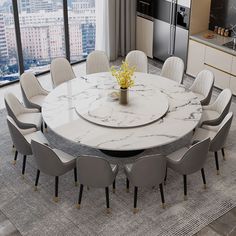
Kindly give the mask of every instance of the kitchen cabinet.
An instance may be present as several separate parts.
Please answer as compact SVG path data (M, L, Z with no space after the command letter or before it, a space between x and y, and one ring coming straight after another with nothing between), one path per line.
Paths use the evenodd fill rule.
M194 77L202 70L204 69L205 50L206 49L205 45L202 44L192 40L190 40L189 43L188 57L187 68L187 74L188 74Z
M209 46L191 39L189 41L188 64L187 62L187 74L192 75L190 76L196 77L199 72L204 69L207 69L213 72L215 77L215 81L214 86L221 89L230 88L233 94L236 95L236 56Z
M139 16L137 16L136 21L136 46L137 50L139 50L145 52L148 57L153 58L153 39L154 25L153 21L149 20Z

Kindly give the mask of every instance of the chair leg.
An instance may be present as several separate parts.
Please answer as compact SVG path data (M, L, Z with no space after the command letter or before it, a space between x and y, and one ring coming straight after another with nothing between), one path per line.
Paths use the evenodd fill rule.
M129 180L130 179L126 178L126 191L128 194L129 190Z
M113 184L113 193L115 193L116 187L116 179L114 179Z
M206 182L205 175L204 168L201 169L202 178L204 186L204 189L206 189Z
M41 126L41 132L44 133L44 126L42 121Z
M77 177L77 168L75 166L74 171L74 176L75 186L78 186Z
M183 175L184 185L184 200L187 200L187 175Z
M134 207L133 212L134 214L138 212L137 205L137 199L138 191L138 187L135 186L134 189Z
M26 160L27 156L25 155L23 157L23 161L22 172L22 176L24 179L25 170L26 164Z
M15 165L17 160L18 152L16 149L15 154L13 162L13 165Z
M77 208L80 209L81 201L82 200L83 188L84 187L83 184L80 184L79 198L78 201Z
M37 173L35 183L35 189L33 190L37 191L37 188L40 174L40 170L38 169L37 168Z
M47 125L44 121L44 126L46 133L47 131Z
M106 208L107 206L106 210L109 215L110 211L109 200L109 187L107 187L105 188L106 198Z
M59 198L58 200L58 192L59 178L57 175L55 178L55 191L54 202L58 202Z
M220 172L219 171L219 165L218 158L218 154L219 153L215 152L215 160L217 172L217 174L218 176Z
M164 181L164 185L166 185L167 175L167 166L166 169Z
M162 203L162 208L165 209L165 203L164 194L163 187L162 183L160 184L159 185L160 191Z
M221 150L223 158L223 160L226 160L225 156L225 152L223 147Z

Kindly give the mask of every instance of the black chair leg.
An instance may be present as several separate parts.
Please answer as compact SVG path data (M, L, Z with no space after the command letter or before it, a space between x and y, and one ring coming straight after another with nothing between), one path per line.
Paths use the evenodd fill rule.
M55 194L54 201L57 202L58 202L59 198L58 200L58 188L59 182L59 178L57 175L55 178Z
M114 179L113 184L113 193L115 193L116 187L116 179Z
M166 185L167 175L167 166L166 169L164 181L164 185Z
M37 173L35 183L35 191L37 191L37 188L40 174L40 170L38 169L37 168Z
M44 133L44 128L43 123L42 121L41 128L41 132Z
M137 205L137 199L138 191L138 187L135 186L134 189L134 207L133 212L134 214L138 212Z
M22 171L22 175L24 179L25 170L26 164L26 160L27 156L25 154L23 157L23 162Z
M218 154L219 153L215 152L215 160L217 172L217 175L219 175L219 165L218 158Z
M184 200L187 200L187 175L183 175L184 185Z
M159 183L160 192L161 196L162 204L163 209L165 209L165 203L164 194L162 182L160 185Z
M83 186L84 188L83 184L80 184L79 198L78 201L77 207L79 210L81 203L83 191Z
M225 158L225 152L223 147L221 150L223 158L223 160L227 160Z
M77 168L75 166L74 171L74 176L75 186L78 186L77 179Z
M201 169L202 178L204 186L204 189L206 189L206 180L205 175L204 168Z
M13 165L15 165L17 160L18 152L16 149L15 154L13 162Z
M129 180L130 179L126 178L126 191L128 194L129 190Z
M109 199L109 187L107 187L105 188L106 198L106 205L107 209L106 209L108 214L109 213L110 213Z

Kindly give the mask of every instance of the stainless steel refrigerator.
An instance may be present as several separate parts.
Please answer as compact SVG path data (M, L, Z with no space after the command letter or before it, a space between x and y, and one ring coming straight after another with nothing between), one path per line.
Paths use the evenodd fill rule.
M155 0L154 3L154 50L153 54L155 58L165 61L169 56L177 56L183 59L186 66L187 56L188 42L189 32L190 12L191 0Z

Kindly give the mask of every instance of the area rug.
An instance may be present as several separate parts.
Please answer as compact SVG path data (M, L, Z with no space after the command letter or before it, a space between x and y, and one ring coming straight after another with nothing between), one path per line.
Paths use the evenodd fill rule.
M226 161L219 157L221 175L217 176L215 166L213 154L210 153L205 167L207 187L204 191L200 172L188 177L188 201L183 201L183 181L181 176L169 169L168 173L167 184L164 188L167 208L162 210L160 196L158 188L152 189L140 189L138 197L138 207L140 211L136 214L132 214L133 198L133 187L130 188L130 193L125 192L125 177L122 166L125 163L131 162L136 158L130 158L119 159L106 156L99 151L73 144L61 139L50 131L46 135L53 145L73 155L90 154L103 156L112 162L120 164L120 170L117 179L116 193L110 193L111 214L107 215L105 211L105 189L85 189L80 210L76 208L79 188L74 186L73 177L73 172L67 174L59 179L59 196L60 200L57 204L52 201L54 190L54 178L41 174L39 182L39 191L35 192L33 187L36 174L36 167L33 155L27 161L25 180L21 176L22 156L18 158L16 166L12 165L13 155L11 141L6 123L6 110L0 110L0 209L16 227L22 235L104 235L159 235L168 236L172 235L179 236L193 235L204 227L236 206L236 144L236 121L234 121L226 146ZM153 149L145 151L142 155L163 152L169 152L181 146L190 137L186 137L182 142L175 144L167 150ZM232 106L232 110L236 111L235 100Z

